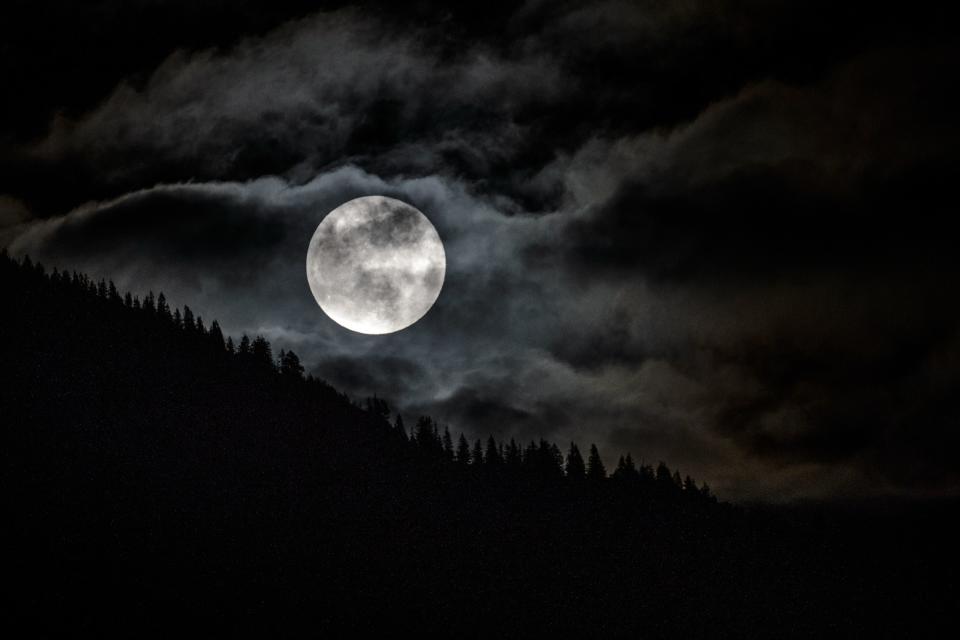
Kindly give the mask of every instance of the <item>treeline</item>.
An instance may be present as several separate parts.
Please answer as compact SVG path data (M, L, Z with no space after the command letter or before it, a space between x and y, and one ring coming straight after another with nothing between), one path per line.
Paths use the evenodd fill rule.
M607 470L597 447L466 438L425 415L405 422L379 397L356 402L309 374L292 351L275 352L262 336L232 338L187 307L172 309L163 295L129 296L113 284L1 256L0 266L0 490L4 520L0 558L8 591L0 607L8 627L30 629L33 636L75 635L165 637L193 634L272 637L386 635L473 638L552 637L916 637L953 620L957 606L950 590L932 588L932 575L948 583L955 575L953 508L899 519L841 520L834 513L754 511L721 502L664 464L652 466L627 455ZM894 620L874 612L902 612Z
M33 280L33 286L46 286L64 305L103 305L128 312L140 320L155 324L167 341L180 339L199 354L240 371L251 371L255 377L274 376L283 384L301 386L323 396L335 396L366 411L380 427L390 426L390 438L418 450L436 461L482 472L486 478L495 473L506 477L533 477L545 480L566 480L571 483L609 481L639 494L704 502L717 502L707 483L697 485L693 478L672 470L661 460L656 466L635 462L631 454L621 455L615 468L609 475L596 445L591 443L586 461L577 444L570 443L565 455L556 444L542 439L522 445L512 438L507 442L498 441L492 436L471 441L461 432L455 442L447 425L441 428L431 416L420 416L409 433L400 414L391 417L390 405L383 398L369 397L360 406L325 382L306 373L299 357L294 351L281 349L275 357L271 343L261 335L251 337L245 334L236 339L225 336L216 318L207 326L202 317L185 304L182 309L170 307L164 293L149 292L142 298L130 292L121 293L113 281L104 279L96 281L81 273L47 269L27 256L17 262L4 252L0 258L9 277Z
M393 427L397 434L445 461L463 466L488 470L530 474L549 479L567 478L571 482L596 482L608 480L630 487L701 500L716 501L706 482L699 487L689 475L684 478L678 471L672 471L662 460L655 469L652 465L635 463L631 454L621 455L615 468L609 475L596 445L591 443L586 462L576 442L570 444L565 456L558 446L543 439L532 441L521 447L513 437L506 444L490 436L486 440L476 439L471 444L464 434L460 434L455 445L448 426L441 430L430 416L420 416L409 438L401 415L397 415ZM376 398L367 398L366 403L367 410L387 418L390 408L384 401Z

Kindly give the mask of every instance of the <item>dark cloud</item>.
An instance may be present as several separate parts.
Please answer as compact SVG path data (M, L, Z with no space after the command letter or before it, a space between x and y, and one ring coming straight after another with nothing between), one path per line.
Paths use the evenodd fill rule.
M958 141L952 115L941 107L956 83L944 80L957 58L939 49L916 54L925 65L920 71L902 62L903 52L869 56L843 67L822 84L802 89L771 83L748 88L731 100L713 106L692 123L636 150L654 156L647 164L631 169L612 196L588 217L576 221L566 228L577 268L641 269L658 277L692 277L729 272L761 274L807 268L831 269L937 261L952 269L955 253L949 239L956 226L948 213L958 175L950 157Z
M26 221L30 219L30 214L25 204L18 199L0 194L0 234L4 230Z
M544 104L560 91L558 71L544 53L508 59L482 43L474 43L457 52L448 52L422 28L402 29L351 9L292 21L267 34L242 40L228 50L174 51L142 82L123 81L94 108L77 116L57 115L44 138L15 149L12 170L25 176L18 189L30 189L33 175L68 176L72 190L90 198L112 197L143 183L190 180L251 179L267 174L314 172L348 158L364 158L376 170L381 153L389 156L383 163L402 163L404 171L413 160L423 172L437 171L441 165L485 171L498 155L501 162L516 154L491 146L495 139L519 141L511 115L523 105ZM30 195L47 209L66 204L57 194L44 193L39 183ZM418 157L406 160L401 143Z
M488 434L500 439L509 438L513 434L519 433L529 438L533 438L538 434L551 433L552 429L545 423L544 418L531 408L512 406L501 398L491 397L473 388L462 388L450 397L424 408L424 411L439 417L441 421L456 424L470 424L475 435Z
M952 491L958 481L957 466L943 450L957 451L952 427L960 417L941 381L960 376L960 370L950 370L960 313L951 293L960 281L954 243L957 226L949 212L958 175L949 159L958 140L953 115L943 108L955 85L946 69L956 62L956 52L937 47L872 53L844 65L817 85L797 88L770 82L744 89L737 97L714 105L688 126L634 140L625 156L609 145L599 157L622 175L610 195L565 226L563 249L571 276L583 286L644 277L660 298L687 291L667 314L679 316L672 326L656 326L657 341L643 338L635 309L618 304L605 314L597 332L557 341L553 353L576 367L594 368L627 363L639 366L659 355L705 388L703 425L751 459L782 469L819 467L817 479L804 478L809 490L840 484L838 469L857 478L841 480L893 490ZM567 165L568 174L582 177L591 173L575 160ZM687 440L685 459L699 446ZM656 435L645 434L635 440L657 441Z
M382 398L401 399L410 394L424 379L428 378L428 372L415 361L395 356L379 356L372 354L360 360L354 357L342 356L321 359L312 370L314 375L329 382L339 388L348 389L362 397L376 396Z
M944 298L945 290L927 283L897 281L896 275L887 274L886 282L870 282L867 277L832 286L838 291L826 295L847 297L824 306L844 315L820 328L789 333L760 345L746 345L737 353L730 349L724 356L762 385L762 393L732 398L717 424L736 441L758 455L780 461L828 462L859 467L891 484L905 470L926 467L932 477L956 479L954 463L929 457L935 448L953 449L957 442L943 427L958 421L960 413L944 401L948 392L941 382L933 383L931 360L939 360L937 376L949 375L955 379L960 370L946 372L942 358L952 361L958 316L958 306ZM926 488L937 490L937 481Z
M954 300L960 272L954 245L957 52L948 8L932 3L723 2L461 3L454 9L426 1L409 8L372 2L318 13L312 4L283 0L225 8L222 2L97 4L95 9L48 3L49 32L37 39L25 4L4 21L3 77L15 100L4 101L0 157L0 242L64 268L83 269L139 291L164 289L174 303L189 303L233 333L258 333L300 353L313 372L357 396L377 393L411 416L427 412L474 437L501 436L599 443L609 459L626 450L647 461L666 460L731 497L957 492L955 380L960 379L960 308ZM399 198L423 210L441 233L448 259L444 291L427 317L399 334L378 338L344 332L316 308L303 275L307 242L323 215L353 197L376 194Z
M116 248L138 243L142 251L165 256L178 264L209 263L227 259L239 264L249 259L253 252L269 254L283 241L286 230L282 220L261 216L255 207L217 189L209 190L187 188L156 189L131 195L97 208L94 213L85 215L82 210L62 219L49 239L67 258L82 254L105 254Z

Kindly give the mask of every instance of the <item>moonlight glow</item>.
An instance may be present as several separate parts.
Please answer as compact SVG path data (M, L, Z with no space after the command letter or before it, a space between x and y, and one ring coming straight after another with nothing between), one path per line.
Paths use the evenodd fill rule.
M444 279L446 266L444 247L436 230L423 213L400 200L379 196L368 196L349 201L330 212L321 222L310 241L306 263L307 277L312 293L323 311L333 320L347 329L366 334L387 334L406 328L424 316L438 298Z

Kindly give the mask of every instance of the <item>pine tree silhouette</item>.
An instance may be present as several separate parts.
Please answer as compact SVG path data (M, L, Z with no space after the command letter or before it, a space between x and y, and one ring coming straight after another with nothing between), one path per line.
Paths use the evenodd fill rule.
M586 474L588 479L595 481L606 479L606 470L600 457L599 452L595 444L591 444L587 465L587 469Z
M498 466L503 462L499 450L499 448L493 436L490 436L487 441L486 449L484 455L484 463L490 466Z
M164 319L170 319L170 309L166 297L163 292L160 292L157 298L157 311L159 316Z
M477 439L474 444L471 453L471 463L477 466L481 465L484 461L484 457L482 444L480 439Z
M575 443L571 443L568 452L566 459L565 474L570 478L574 480L583 480L586 476L586 467L578 447Z
M438 436L435 424L430 416L420 416L417 421L414 432L414 439L424 450L431 451L442 449Z
M513 469L519 469L522 464L522 453L514 438L511 438L509 443L505 449L504 461L507 466Z
M450 461L454 461L454 450L452 438L450 434L448 426L445 426L442 438L442 447L445 458Z
M274 369L274 360L271 346L267 340L262 336L258 335L252 342L250 348L253 362L265 370L270 369ZM185 313L185 323L187 322L186 317L186 310Z
M660 461L656 469L656 481L663 486L672 486L673 482L671 473L669 467L662 461Z
M470 464L471 458L470 446L465 436L461 433L458 439L456 454L456 461L465 465Z
M212 343L217 350L225 350L226 347L223 334L219 324L217 320L214 320L211 324L209 335ZM302 367L300 370L302 374Z

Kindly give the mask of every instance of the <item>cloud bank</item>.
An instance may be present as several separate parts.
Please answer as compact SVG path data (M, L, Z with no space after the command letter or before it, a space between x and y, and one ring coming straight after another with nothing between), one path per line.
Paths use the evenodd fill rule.
M834 11L828 22L808 3L600 3L531 3L506 15L499 30L452 15L447 22L412 24L393 15L350 10L304 16L218 46L176 50L142 73L121 78L91 105L52 117L44 134L1 148L0 238L12 252L107 278L135 291L164 290L174 304L188 303L232 333L259 333L299 353L314 373L357 396L379 393L412 417L425 412L470 435L598 443L608 459L627 451L649 462L665 459L732 498L954 493L960 488L955 380L960 379L960 311L953 217L957 132L951 100L956 50L943 36L934 14ZM443 292L432 310L410 329L388 336L360 336L337 327L315 306L302 270L308 242L323 215L349 199L380 194L409 202L430 217L444 242L448 264ZM917 37L892 39L897 21L910 23ZM808 38L819 38L816 52L796 49Z

